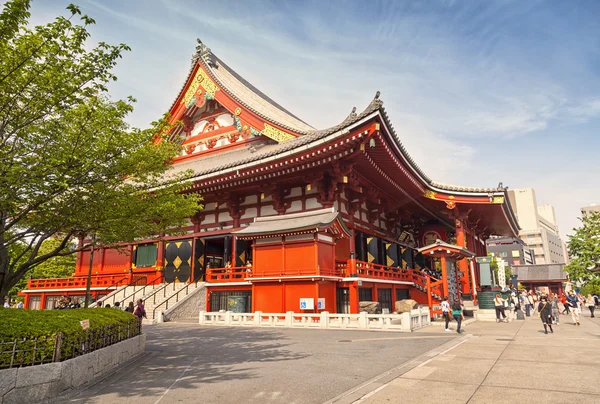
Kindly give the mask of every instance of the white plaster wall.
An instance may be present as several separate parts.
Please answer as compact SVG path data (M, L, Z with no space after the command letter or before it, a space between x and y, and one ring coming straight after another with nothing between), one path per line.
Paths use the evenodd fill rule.
M257 217L257 208L246 208L245 212L244 213L241 217L242 219L253 218Z
M322 207L322 205L318 202L316 198L310 198L306 200L306 209L317 209Z
M218 222L224 222L232 220L232 218L228 211L221 211L223 212L219 212Z
M290 197L294 197L301 196L302 194L302 188L298 187L294 187L296 188L292 188L290 195Z
M258 202L258 196L256 195L252 195L245 197L245 199L243 203L242 201L242 205L255 204Z
M290 213L300 211L302 210L302 201L296 200L297 201L292 201L290 208L286 211L286 213Z
M274 209L272 205L268 205L264 206L261 206L261 216L267 216L276 215L277 213Z

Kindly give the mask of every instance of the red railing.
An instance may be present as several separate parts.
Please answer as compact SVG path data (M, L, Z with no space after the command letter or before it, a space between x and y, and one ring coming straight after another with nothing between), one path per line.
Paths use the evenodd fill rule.
M79 277L44 279L29 279L27 289L62 289L85 288L87 283L87 276L77 276ZM94 275L91 279L91 287L108 287L120 282L123 278L127 282L128 275L119 274L117 275Z
M252 276L252 267L242 266L244 267L217 268L207 268L206 274L206 278L207 282L217 283L224 282L241 282L245 281L245 278Z

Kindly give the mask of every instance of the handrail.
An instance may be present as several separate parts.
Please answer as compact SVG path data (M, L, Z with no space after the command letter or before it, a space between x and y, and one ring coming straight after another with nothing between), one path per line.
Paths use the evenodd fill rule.
M186 292L184 296L186 296L190 293L188 293L189 286L193 284L189 283L183 288L182 288L173 295L172 295L168 298L154 307L152 319L156 319L156 310L163 305L166 305L165 310L168 310L168 303L173 297L177 297L175 302L176 304L179 300L179 295L182 291L186 291ZM196 286L195 289L197 288L198 280L192 283L194 284Z
M149 286L154 286L155 282L158 280L162 280L162 274L157 277L151 282L147 283L142 289L136 290L131 294L125 297L119 302L122 307L125 303L125 301L132 297L132 300L135 301L135 296L141 291L145 291L145 289ZM141 295L144 296L144 294Z
M130 276L126 276L116 281L112 284L106 288L102 291L98 292L98 295L107 292L107 291L115 286L116 286L122 281L127 279L128 281L129 277ZM96 301L104 300L107 298L108 298L109 293L101 299L99 299Z
M164 286L158 288L153 294L153 304L156 304L156 297L161 290L163 293L163 297L166 297L166 292L170 285L171 286L172 284L174 292L176 289L176 285L175 281L171 281L171 282L164 284Z

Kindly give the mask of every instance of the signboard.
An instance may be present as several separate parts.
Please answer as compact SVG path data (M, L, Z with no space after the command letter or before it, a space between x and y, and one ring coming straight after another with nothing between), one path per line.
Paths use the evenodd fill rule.
M303 310L314 310L314 298L300 298L300 309Z
M82 320L81 319L80 324L83 330L88 329L89 329L89 319L85 319L87 320Z
M493 285L492 271L490 266L492 258L487 256L482 257L476 257L476 261L480 266L480 284L482 287L491 286Z
M325 305L326 299L324 298L318 298L317 309L320 310L325 310Z
M362 286L363 283L362 280L358 280L358 286Z
M498 280L499 288L500 286L503 290L506 289L506 266L507 262L503 260L499 260L497 261L498 269Z

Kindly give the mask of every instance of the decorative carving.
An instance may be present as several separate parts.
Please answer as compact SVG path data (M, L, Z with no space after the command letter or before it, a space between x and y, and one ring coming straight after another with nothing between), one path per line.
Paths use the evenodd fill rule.
M189 106L194 98L194 97L199 86L203 87L205 91L204 95L206 99L214 99L215 92L219 90L219 88L208 76L203 69L199 68L183 98L181 102L183 105Z
M188 155L193 153L194 152L196 148L196 144L190 144L192 145L188 145L185 147L185 151Z
M452 210L456 208L456 203L453 201L446 201L446 205L447 209L448 209Z
M503 204L504 202L504 196L494 196L492 200L492 204Z
M279 129L272 126L267 123L264 123L264 128L261 133L265 136L270 138L280 143L296 138L294 136Z
M215 147L217 143L217 139L210 139L205 141L205 145L206 145L208 149L211 149Z
M230 143L234 143L239 139L240 135L239 133L232 133L227 136Z
M203 129L203 133L209 132L220 128L221 126L218 122L215 117L213 117L209 119L207 123L204 127Z
M251 137L259 136L261 134L259 131L243 122L237 115L234 115L233 118L234 121L234 125L241 136L244 139Z
M436 193L430 190L426 190L423 195L425 198L432 199L436 199Z

